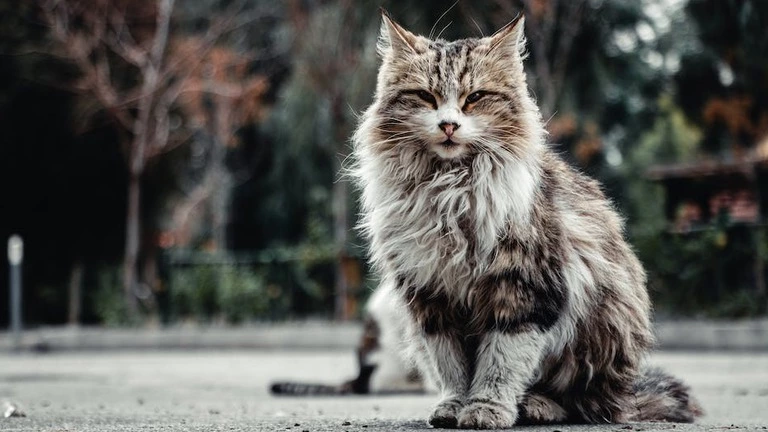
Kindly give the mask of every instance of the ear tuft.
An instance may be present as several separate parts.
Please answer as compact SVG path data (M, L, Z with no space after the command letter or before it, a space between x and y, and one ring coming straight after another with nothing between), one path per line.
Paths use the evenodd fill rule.
M418 37L401 26L392 19L390 14L385 9L380 8L382 16L382 22L377 47L381 56L385 56L387 53L392 52L398 54L414 53L418 52L416 47L418 42Z
M525 58L525 46L526 42L524 34L524 26L525 18L523 14L519 13L512 21L494 33L489 39L490 50L502 49L516 54L522 58Z

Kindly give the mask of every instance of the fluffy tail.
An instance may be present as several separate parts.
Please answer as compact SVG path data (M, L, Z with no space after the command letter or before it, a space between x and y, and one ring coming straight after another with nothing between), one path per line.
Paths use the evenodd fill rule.
M630 421L661 421L690 423L694 421L696 417L703 415L703 411L699 403L691 396L689 387L680 380L655 367L647 367L633 386L636 400L636 410L630 417Z

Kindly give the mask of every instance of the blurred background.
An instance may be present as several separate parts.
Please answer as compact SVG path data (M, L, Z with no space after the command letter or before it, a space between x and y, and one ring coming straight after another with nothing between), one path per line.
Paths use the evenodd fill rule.
M349 138L359 113L371 102L378 60L374 49L382 6L411 31L450 39L491 34L523 10L527 17L529 83L546 121L552 146L578 168L601 180L627 222L627 234L646 267L658 317L737 318L766 316L768 309L766 282L768 179L768 2L757 0L513 0L443 1L259 0L0 0L0 239L16 234L24 239L23 316L25 327L57 325L162 326L185 324L232 324L314 318L356 320L377 280L366 265L364 242L353 229L357 217L356 190L338 175L350 151ZM9 322L9 266L0 266L0 323Z

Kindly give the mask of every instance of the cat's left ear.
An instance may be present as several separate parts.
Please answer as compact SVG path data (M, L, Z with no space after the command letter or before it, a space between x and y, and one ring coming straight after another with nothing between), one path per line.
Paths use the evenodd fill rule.
M413 54L420 51L420 45L419 37L415 35L401 26L393 20L387 11L381 8L382 20L378 43L378 52L383 56L390 52L397 54Z
M524 16L521 12L509 23L500 29L491 36L487 38L490 46L489 51L502 50L508 53L513 53L524 58L525 47L524 24L525 20Z

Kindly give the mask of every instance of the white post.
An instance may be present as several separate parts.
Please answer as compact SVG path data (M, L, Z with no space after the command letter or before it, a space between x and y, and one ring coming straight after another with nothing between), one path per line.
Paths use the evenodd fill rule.
M21 309L22 300L21 297L21 269L23 258L23 241L21 237L17 235L12 235L8 241L8 258L10 266L10 314L11 320L10 327L12 334L14 348L18 351L21 347L22 316Z

